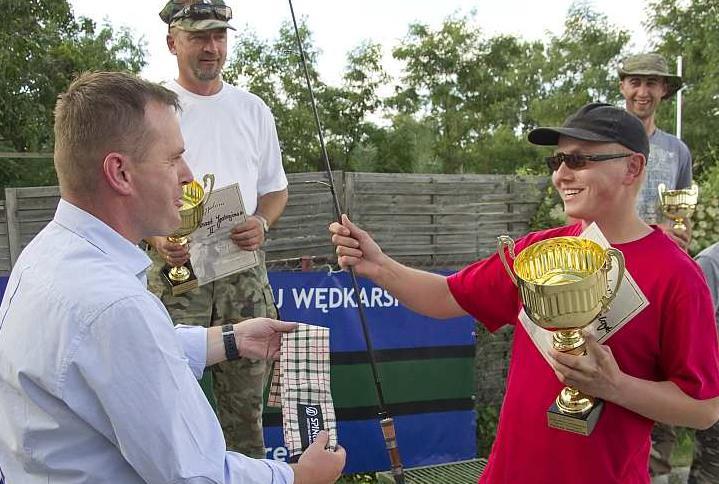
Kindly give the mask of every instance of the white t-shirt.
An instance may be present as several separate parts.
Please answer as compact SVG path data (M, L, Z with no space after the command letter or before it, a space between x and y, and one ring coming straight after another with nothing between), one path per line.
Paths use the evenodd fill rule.
M246 212L252 215L256 210L258 196L285 189L288 183L282 164L281 155L274 119L269 108L259 97L223 82L221 90L216 94L208 96L195 94L185 89L174 80L166 83L166 87L177 93L181 102L180 124L185 143L186 152L184 156L196 179L200 181L206 173L215 174L215 187L219 188L235 183L239 183Z

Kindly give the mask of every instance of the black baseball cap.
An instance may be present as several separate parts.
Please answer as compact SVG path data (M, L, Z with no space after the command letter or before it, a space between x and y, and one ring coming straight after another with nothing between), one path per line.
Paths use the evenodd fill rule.
M529 142L536 145L551 146L557 145L560 136L565 136L585 141L618 143L633 151L644 154L647 159L649 155L649 142L642 122L633 114L624 109L605 103L591 103L584 106L566 119L562 127L541 127L531 130L528 136Z

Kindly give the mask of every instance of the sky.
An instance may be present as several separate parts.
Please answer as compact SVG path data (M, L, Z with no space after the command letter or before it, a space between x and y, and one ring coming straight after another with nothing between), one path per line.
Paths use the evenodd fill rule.
M392 65L391 50L406 35L409 24L415 22L424 23L436 28L450 15L476 12L475 21L487 35L510 34L529 40L545 39L549 32L559 34L571 0L407 0L292 0L297 19L304 17L313 35L314 43L321 51L318 67L324 82L337 85L343 72L347 52L366 40L382 43L385 56L385 67L390 74L397 75L400 66ZM143 76L156 82L176 77L177 69L175 59L167 50L165 42L166 28L158 16L166 0L70 0L75 16L86 16L100 24L107 19L113 27L125 26L132 30L136 39L141 37L147 42L148 64L142 72ZM252 2L244 0L224 0L234 10L231 24L239 30L250 28L262 38L274 40L282 22L291 20L288 2L284 0L267 0ZM648 49L648 41L642 27L646 0L589 0L596 11L606 14L612 23L632 33L632 50L639 51ZM228 57L234 38L230 31Z

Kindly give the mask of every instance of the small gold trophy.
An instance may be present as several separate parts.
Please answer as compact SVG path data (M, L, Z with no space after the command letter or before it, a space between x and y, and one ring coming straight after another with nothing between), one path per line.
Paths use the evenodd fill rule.
M505 269L518 289L527 315L538 326L553 332L552 345L557 351L578 355L586 354L585 341L580 330L590 324L597 316L606 311L616 295L622 280L625 267L623 254L615 248L604 249L594 241L578 237L557 237L535 243L526 248L515 258L513 241L508 235L498 236L498 252ZM585 435L591 434L601 412L603 402L570 387L565 387L547 412L550 427ZM617 281L613 290L609 290L607 276L612 267L612 258L618 266ZM514 273L510 267L505 257L505 247L509 248L510 257L514 260Z
M168 237L168 241L182 245L187 244L187 237L199 227L204 214L204 205L213 189L215 179L213 174L206 174L203 178L203 187L195 180L183 187L183 204L180 209L181 223L180 227ZM198 287L198 282L189 261L178 267L171 266L166 264L161 273L166 283L170 286L172 295L176 296ZM209 183L209 191L207 189Z
M674 221L673 229L679 231L686 231L687 227L684 221L692 216L698 201L699 189L697 184L694 182L690 188L671 190L666 190L666 185L662 183L658 185L659 200L661 209L664 215Z

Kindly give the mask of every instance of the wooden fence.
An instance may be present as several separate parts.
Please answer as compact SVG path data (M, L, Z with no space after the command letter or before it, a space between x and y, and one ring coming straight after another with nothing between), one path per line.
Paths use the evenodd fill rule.
M463 265L495 251L497 234L506 233L516 236L526 232L548 181L544 176L389 174L334 172L338 194L348 214L373 235L387 253L397 258L424 267L451 268ZM266 246L268 265L281 268L304 256L334 261L334 252L329 240L327 225L335 218L330 189L321 183L328 181L324 173L289 174L289 202L283 216L270 232ZM5 203L0 205L0 274L7 273L26 244L51 220L59 198L59 187L38 187L34 188L5 188Z

